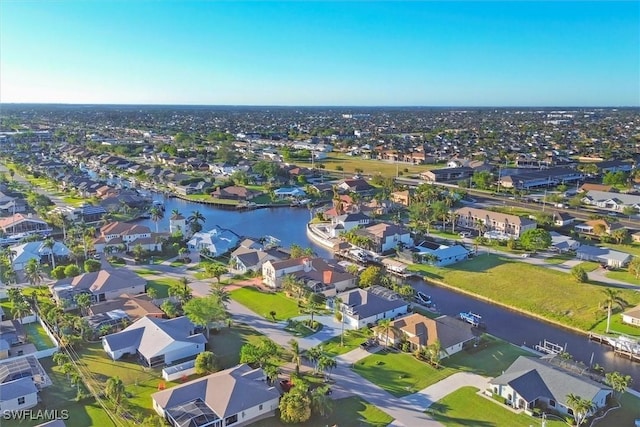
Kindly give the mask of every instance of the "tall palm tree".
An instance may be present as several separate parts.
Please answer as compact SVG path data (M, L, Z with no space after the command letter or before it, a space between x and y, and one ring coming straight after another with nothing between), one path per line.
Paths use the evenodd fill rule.
M196 210L192 212L192 213L187 219L187 224L189 224L192 231L194 232L198 232L202 230L202 226L206 221L206 219L202 213L201 213L197 210Z
M110 377L106 382L105 392L106 396L114 402L117 407L120 403L125 393L125 387L123 381L118 377Z
M156 233L158 233L158 222L164 218L164 212L157 206L155 206L151 208L149 212L152 220L153 221L155 222Z
M32 258L26 264L24 269L25 273L25 276L29 282L33 286L39 286L43 279L42 270L40 265L37 260Z
M586 419L588 415L595 407L594 403L590 400L584 399L580 396L572 394L566 395L567 402L567 406L572 409L574 418L577 426L580 426Z
M222 304L226 306L226 304L231 300L230 293L226 289L225 285L219 282L211 283L210 288L210 294L216 297Z
M616 306L623 308L629 304L620 296L621 291L619 289L609 288L604 288L602 291L604 295L604 299L603 303L607 306L607 316L606 333L609 333L610 329L610 322L611 318L612 308Z
M299 374L300 372L301 357L301 353L298 341L294 339L290 339L289 343L291 347L292 357L292 361L295 365L295 370L296 374Z
M13 318L19 320L20 324L22 324L22 320L23 318L31 313L31 308L28 303L24 300L18 302L14 304L13 309Z
M398 334L399 330L391 323L391 319L383 319L378 322L377 326L374 327L374 331L379 334L385 334L385 349L388 345L389 336L390 332L394 332L394 334Z
M55 245L55 241L53 238L49 238L45 240L44 239L43 246L44 248L48 249L51 264L51 268L54 269L56 268L55 262L55 258L54 254L53 249Z

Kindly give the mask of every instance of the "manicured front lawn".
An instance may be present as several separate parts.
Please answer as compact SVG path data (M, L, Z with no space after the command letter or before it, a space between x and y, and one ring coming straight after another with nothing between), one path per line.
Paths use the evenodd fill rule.
M370 404L363 399L358 397L350 397L335 401L334 409L332 414L325 418L315 415L311 419L304 423L298 424L292 426L307 427L333 426L348 427L361 427L365 426L378 427L385 427L393 421L393 418L379 409L375 406ZM275 417L270 418L251 424L251 427L283 427L293 425L284 423L280 420L278 412Z
M566 254L557 254L559 255L554 255L550 257L545 258L544 261L546 263L555 265L562 264L567 261L572 260L576 257L575 256Z
M431 278L468 292L483 296L497 302L538 315L551 320L587 331L593 329L606 315L600 308L600 303L603 299L602 284L577 283L570 274L542 267L516 261L495 254L484 254L467 261L452 265L450 268L426 268L422 265L413 265L409 268L414 271L422 271L427 279ZM640 293L630 290L621 290L620 296L633 305L640 303Z
M622 407L612 411L603 419L593 424L595 426L601 427L614 426L633 426L636 419L640 419L640 399L629 393L624 393L620 401Z
M257 343L263 335L246 325L234 325L230 328L223 328L217 333L211 333L209 340L209 350L215 353L218 365L222 369L226 369L234 366L238 364L240 359L240 350L243 345L249 343Z
M462 387L432 405L427 412L447 427L467 426L516 427L527 427L540 425L540 419L529 416L523 413L517 414L510 411L500 403L476 394L479 389L472 387ZM547 419L547 427L566 427L567 423L557 420Z
M611 316L610 331L612 333L616 333L639 337L640 337L640 327L631 325L626 323L622 322L622 318L621 311L617 308ZM606 317L596 325L593 330L595 332L604 334L606 330Z
M296 301L279 292L275 293L262 292L252 287L243 287L230 292L232 299L245 306L254 312L268 319L271 319L270 311L276 311L275 320L283 320L300 315L300 309Z
M158 278L160 279L149 280L147 283L147 289L152 288L156 290L157 294L157 298L167 298L169 295L168 291L172 284L180 283L177 280L168 278Z
M627 244L603 243L602 242L601 246L607 247L617 251L624 252L636 256L640 257L640 244L635 243Z
M640 280L626 270L616 270L614 271L610 271L605 274L609 278L626 282L631 284L640 285Z
M413 165L401 163L399 164L389 161L388 162L371 159L364 159L359 156L348 156L344 154L335 152L331 152L327 158L317 162L325 165L325 171L336 171L338 166L342 167L345 175L352 175L356 173L356 169L360 170L367 174L379 174L385 176L396 176L398 169L406 175L411 174L418 174L424 171L436 168L442 167L442 165ZM305 161L296 161L300 166L304 165ZM404 171L408 168L408 172Z
M354 369L359 375L384 389L396 397L400 397L417 392L455 373L454 369L444 367L437 369L426 363L418 360L411 354L381 351L365 358L355 363Z
M357 330L344 330L343 345L341 345L341 337L337 336L325 341L322 345L324 352L331 356L335 356L347 353L348 352L359 347L361 343L365 342L372 334L368 328L364 328Z
M494 377L501 375L519 356L532 356L533 354L510 343L489 335L484 335L480 341L478 347L471 348L455 354L443 360L442 364L450 368L458 370L472 372L483 376Z

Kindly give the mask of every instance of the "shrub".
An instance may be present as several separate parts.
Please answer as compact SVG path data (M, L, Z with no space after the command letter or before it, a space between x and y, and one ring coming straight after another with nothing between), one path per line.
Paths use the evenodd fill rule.
M76 265L72 264L67 266L64 269L64 273L66 277L74 277L79 275L80 273L80 269Z

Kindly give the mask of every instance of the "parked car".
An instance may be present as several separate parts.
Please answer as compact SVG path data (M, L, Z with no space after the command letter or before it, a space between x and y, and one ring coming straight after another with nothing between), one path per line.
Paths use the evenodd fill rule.
M459 235L461 238L466 238L471 236L471 233L466 231L464 232L460 232Z

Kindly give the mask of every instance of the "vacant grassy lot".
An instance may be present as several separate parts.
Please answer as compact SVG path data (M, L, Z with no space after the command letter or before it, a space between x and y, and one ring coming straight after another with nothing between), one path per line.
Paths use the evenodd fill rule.
M478 389L473 387L463 387L452 393L431 406L428 411L435 419L448 427L466 426L501 427L527 427L540 425L540 421L525 414L517 414L508 410L501 403L476 395ZM561 421L547 419L547 427L558 427L568 425Z
M588 331L593 329L606 315L599 305L603 299L602 284L593 284L577 283L570 274L511 260L497 255L485 254L468 261L456 264L449 268L437 268L414 265L409 268L414 271L422 271L426 277L435 279L462 290L488 298L494 301L550 319L566 325ZM640 304L640 293L629 290L621 290L621 296L632 305Z
M263 335L246 325L234 325L230 328L223 328L217 333L211 333L209 340L209 348L216 356L220 368L224 369L232 367L238 364L240 359L240 350L243 345L249 343L257 343Z
M322 344L324 352L331 356L341 355L359 347L361 343L365 342L372 334L368 328L364 328L357 330L344 330L343 345L341 345L341 336L334 337L326 341Z
M276 314L276 320L285 320L300 315L300 311L297 302L280 292L276 293L270 293L262 292L252 287L243 287L231 292L231 298L258 314L268 319L271 319L270 312L275 310Z
M316 162L316 169L320 164L324 165L325 171L337 171L338 166L342 167L345 175L353 175L358 170L366 174L389 176L396 176L397 171L407 175L415 175L427 170L442 167L442 165L412 165L404 163L398 163L385 161L364 159L358 156L348 156L342 153L332 152L326 159ZM312 163L297 160L296 164L308 166ZM406 168L409 172L404 172Z
M306 422L299 424L293 424L294 426L303 427L337 426L344 427L361 427L365 426L376 427L385 427L394 420L388 415L359 397L350 397L335 401L334 411L330 416L323 418L316 415ZM277 412L275 417L270 418L251 424L251 427L284 427L293 425L284 423L279 419L279 415Z
M489 335L484 335L479 343L478 347L462 351L451 356L443 360L442 364L446 366L457 370L471 372L485 376L494 377L501 375L519 356L532 356L532 353L515 346L510 343Z
M147 289L152 288L156 290L157 294L157 298L165 298L169 296L168 292L170 287L175 284L179 283L179 281L175 279L165 278L158 278L160 279L149 280L147 283Z
M444 367L437 369L426 363L418 360L411 354L382 351L371 355L359 361L354 365L354 369L359 375L381 387L396 397L400 397L414 393L439 381L455 373L454 369Z

